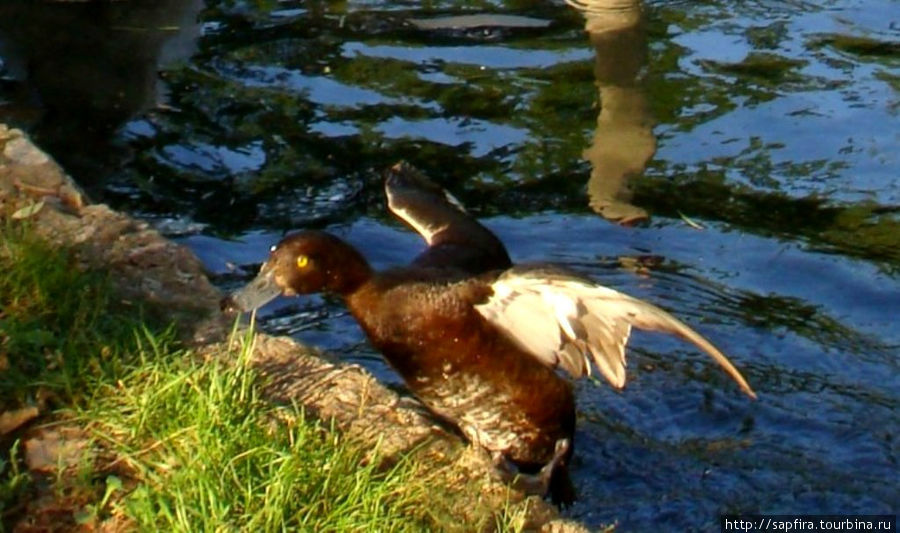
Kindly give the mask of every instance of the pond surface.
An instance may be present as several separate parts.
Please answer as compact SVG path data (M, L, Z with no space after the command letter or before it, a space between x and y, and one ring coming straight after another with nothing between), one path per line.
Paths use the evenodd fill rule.
M581 499L566 514L593 526L617 521L623 531L717 531L722 512L895 514L900 507L898 483L900 364L900 12L892 0L647 2L641 8L623 0L581 11L560 2L234 2L230 1L35 5L13 1L0 4L0 121L24 127L63 164L94 198L152 221L196 252L226 289L248 278L285 230L325 227L360 247L377 267L406 262L422 249L421 241L385 211L379 171L405 158L453 192L506 242L515 261L551 260L582 271L599 282L663 306L692 324L730 356L760 395L751 403L704 355L676 340L636 332L630 344L629 384L621 393L589 380L578 384L579 427L573 473ZM336 300L315 297L278 301L263 312L263 327L330 349L368 367L387 382L398 383Z

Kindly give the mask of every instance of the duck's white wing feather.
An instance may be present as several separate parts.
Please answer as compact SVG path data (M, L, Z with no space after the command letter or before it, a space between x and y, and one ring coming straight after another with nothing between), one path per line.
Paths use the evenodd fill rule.
M384 185L389 210L420 234L429 246L434 245L438 236L454 224L478 225L475 221L469 217L463 205L458 199L405 162L401 162L388 169Z
M493 294L486 303L475 306L479 313L505 333L525 350L552 368L562 368L576 378L591 373L592 363L614 387L622 388L626 380L625 347L632 327L671 333L691 342L709 353L751 398L756 396L741 374L721 352L695 331L662 309L614 290L554 270L518 268L507 271L492 284Z

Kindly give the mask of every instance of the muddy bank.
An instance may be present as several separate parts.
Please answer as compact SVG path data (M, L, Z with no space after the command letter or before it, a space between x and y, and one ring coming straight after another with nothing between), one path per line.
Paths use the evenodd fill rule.
M139 302L149 311L175 323L180 337L208 358L224 353L231 321L218 312L219 291L209 282L198 259L188 249L170 242L147 224L99 204L93 204L49 156L33 145L23 133L0 124L0 214L6 219L30 224L38 235L52 243L72 248L81 268L110 271L112 283L122 299ZM442 488L434 506L443 514L454 518L456 527L466 530L492 526L473 522L495 513L527 507L529 526L545 530L578 531L578 525L560 521L554 508L536 498L527 498L494 479L488 456L466 445L459 437L434 422L417 402L385 388L363 369L335 362L287 337L274 337L259 333L252 360L267 379L265 393L272 402L285 403L295 402L323 420L332 420L343 433L370 448L377 447L388 460L410 453L433 469L435 486Z

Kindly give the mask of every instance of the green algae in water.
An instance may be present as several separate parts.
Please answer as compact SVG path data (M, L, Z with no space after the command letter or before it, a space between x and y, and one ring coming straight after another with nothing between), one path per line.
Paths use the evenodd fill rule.
M787 58L776 54L757 52L752 52L742 62L730 63L706 60L700 62L703 67L715 72L726 74L752 78L772 83L777 83L797 77L792 75L792 71L807 64L807 61Z
M900 60L900 41L884 41L868 37L833 34L821 38L812 43L813 47L829 46L837 50L863 57L876 58L883 58L896 60Z

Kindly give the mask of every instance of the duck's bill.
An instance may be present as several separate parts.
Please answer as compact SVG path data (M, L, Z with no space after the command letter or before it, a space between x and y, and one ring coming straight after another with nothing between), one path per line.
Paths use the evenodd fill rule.
M242 312L249 312L259 308L266 304L281 294L281 290L275 282L272 273L263 271L253 280L242 288L225 297L220 303L221 310L227 313Z

